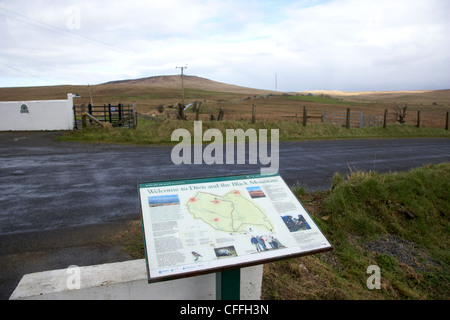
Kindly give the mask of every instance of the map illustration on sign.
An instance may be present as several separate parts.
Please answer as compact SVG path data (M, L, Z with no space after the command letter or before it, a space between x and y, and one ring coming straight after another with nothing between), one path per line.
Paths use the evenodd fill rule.
M249 175L142 183L138 185L140 201L147 269L149 282L159 281L203 273L214 272L232 267L242 267L292 257L331 250L331 246L320 230L278 173L273 175Z
M247 198L243 196L239 190L232 190L224 195L220 195L204 192L198 192L195 196L190 198L186 206L194 218L200 219L218 231L228 232L232 234L237 233L247 233L254 228L263 229L270 232L274 231L274 227L270 221L263 208Z

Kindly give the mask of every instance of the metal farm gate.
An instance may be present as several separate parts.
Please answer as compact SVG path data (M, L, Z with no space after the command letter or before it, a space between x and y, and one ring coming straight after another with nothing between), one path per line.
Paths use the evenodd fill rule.
M81 129L88 125L92 125L94 123L99 124L110 123L114 127L123 127L134 128L137 126L136 105L125 105L120 103L114 107L110 104L101 106L94 106L90 104L88 106L82 105L73 107L75 123L74 128L77 129Z

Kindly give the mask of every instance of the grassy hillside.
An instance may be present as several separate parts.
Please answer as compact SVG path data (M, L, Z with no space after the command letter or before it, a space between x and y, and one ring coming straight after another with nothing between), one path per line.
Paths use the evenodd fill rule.
M438 165L432 165L400 173L380 174L372 172L355 172L347 177L337 174L333 178L334 185L332 191L310 194L300 187L295 192L334 247L333 252L267 264L264 268L263 299L450 299L450 253L448 249L450 245L450 162ZM381 273L381 288L369 290L366 283L369 276L366 272L370 265L379 266Z
M78 93L81 97L74 100L76 105L87 104L92 100L94 105L115 104L121 102L126 104L137 103L138 112L144 114L156 113L159 105L175 105L182 100L181 87L181 78L178 74L170 76L158 76L140 79L114 81L95 85L73 86L69 85L55 86L0 88L0 101L17 101L59 99L65 99L68 93ZM218 101L238 100L250 96L270 94L270 91L249 88L232 85L194 76L184 76L184 82L186 103L201 99L206 104L214 104Z

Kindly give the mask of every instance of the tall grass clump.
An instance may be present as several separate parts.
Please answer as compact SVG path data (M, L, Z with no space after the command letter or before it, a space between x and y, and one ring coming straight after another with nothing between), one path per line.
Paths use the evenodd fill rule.
M334 238L336 252L343 262L348 264L348 270L358 271L360 267L371 263L384 266L385 281L396 294L396 298L438 297L450 298L447 291L450 287L450 253L448 249L450 245L450 162L436 165L429 165L406 172L386 173L382 174L373 172L354 172L346 177L338 174L333 177L333 189L323 203L323 214L331 217L326 224L326 230ZM379 247L371 247L379 254L361 251L367 243L379 243ZM393 247L384 248L380 239L396 239ZM406 242L413 252L402 252L400 248L405 247ZM400 254L411 255L405 262ZM421 292L416 297L417 289Z
M407 172L401 172L380 174L373 172L354 172L344 178L338 174L333 178L334 188L324 203L324 210L333 215L337 227L341 224L354 234L360 234L366 236L377 236L381 233L389 233L423 243L432 243L436 237L447 235L447 231L450 226L446 220L450 215L450 164L440 164L438 165L430 165ZM360 222L369 219L373 227L362 226Z
M345 176L337 172L332 178L333 188L326 192L310 193L300 190L295 193L333 246L334 251L265 265L263 283L263 299L399 299L403 300L418 299L450 299L450 199L450 163L434 164L404 172L384 173L354 171ZM381 287L377 289L369 289L366 282L369 276L366 271L368 267L376 265L381 271Z
M258 138L261 129L266 129L270 140L272 130L279 130L279 141L308 140L322 139L387 138L428 137L450 137L450 131L437 128L418 128L406 125L390 125L385 128L381 127L347 128L335 125L316 123L308 123L305 127L301 123L260 121L253 123L247 121L225 120L221 121L202 121L203 134L208 129L218 129L226 139L226 129L241 129L245 132L250 129L256 130ZM139 117L137 129L133 130L126 128L109 128L91 127L66 133L59 137L58 140L92 142L134 144L175 144L171 140L171 136L174 130L181 128L188 130L193 140L194 120L183 121L168 119L164 116L158 116L152 119Z

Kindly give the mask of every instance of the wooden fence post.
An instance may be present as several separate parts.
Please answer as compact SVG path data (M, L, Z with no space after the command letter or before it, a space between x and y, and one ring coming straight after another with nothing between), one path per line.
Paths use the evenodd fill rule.
M449 130L449 120L450 114L447 110L446 115L446 121L445 130Z
M421 126L421 112L422 111L418 110L417 117L417 125L416 125L419 129Z
M88 113L84 113L84 115L88 117L89 119L103 128L106 126L106 122L102 122L95 118L95 117Z
M200 101L196 101L194 104L195 111L195 115L196 121L199 121L199 112L201 103Z
M252 104L252 123L255 123L256 121L256 105L254 104Z
M87 121L85 109L85 105L83 103L81 107L82 121L82 127L83 129L87 127Z
M137 117L137 113L136 102L133 102L132 108L133 120L133 129L136 129L137 127L138 122Z
M303 108L303 126L306 126L307 122L307 110L305 105Z
M348 130L350 127L350 121L351 113L350 108L347 108L346 118L346 122L345 126Z
M93 112L92 106L89 102L88 107L88 112L86 113L92 114ZM92 121L89 117L89 122L91 125Z
M118 104L118 105L119 121L123 119L123 109L121 103ZM111 108L111 106L112 105L108 104L109 108Z
M177 115L177 119L180 120L186 120L186 118L184 112L185 105L180 103L178 103L178 107L177 108L178 110Z
M388 111L389 110L385 109L384 116L383 127L386 128L387 128L387 121Z
M108 106L108 111L109 123L112 123L112 112L111 108L112 109L111 105ZM104 118L106 122L106 118L105 105L104 107Z
M220 107L218 116L217 120L220 121L224 120L223 119L223 118L225 111L222 107L221 109Z

